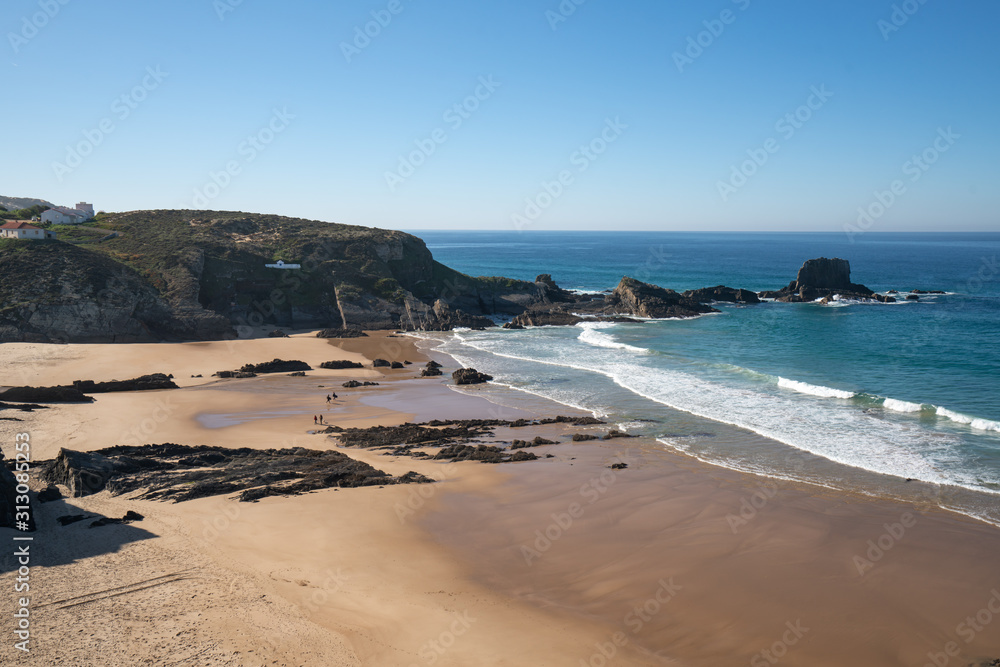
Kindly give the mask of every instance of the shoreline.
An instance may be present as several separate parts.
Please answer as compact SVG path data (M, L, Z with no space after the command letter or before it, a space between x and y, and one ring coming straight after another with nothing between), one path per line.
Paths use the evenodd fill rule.
M557 438L561 443L532 450L555 458L514 464L440 463L350 447L338 450L396 476L413 469L440 481L434 485L333 490L248 504L215 497L171 505L100 494L61 503L117 516L136 506L145 522L76 533L82 526L45 528L46 538L77 535L87 543L118 542L86 557L41 567L53 600L88 590L80 568L122 568L120 575L159 575L187 554L202 567L196 595L207 597L204 629L181 625L183 599L128 595L153 613L159 600L177 615L159 622L177 626L183 640L159 638L181 654L208 645L203 664L255 664L260 656L285 664L504 664L501 655L542 664L593 664L602 647L615 654L606 664L715 664L753 658L801 601L819 599L826 635L816 625L782 664L834 665L876 659L878 664L914 664L924 659L924 637L944 642L954 631L943 619L971 604L993 575L990 556L1000 550L1000 531L942 510L925 513L889 499L858 498L841 491L822 492L721 468L641 439L570 443L570 431L600 432L593 428L531 427L522 434ZM25 413L26 423L0 422L3 432L27 426L40 446L37 459L55 456L47 441L81 449L107 447L126 423L154 422L146 442L262 447L333 448L333 441L308 433L307 414L324 409L317 396L359 373L386 378L379 387L340 392L343 400L323 413L331 424L360 428L446 414L496 418L567 413L549 400L520 397L516 407L490 403L490 391L450 388L437 379L410 379L424 353L413 341L377 334L370 340L271 339L233 352L235 365L219 358L220 349L159 347L129 375L165 371L162 352L186 369L210 361L219 369L274 357L302 358L286 351L293 346L318 360L405 356L415 363L404 370L310 371L307 378L272 377L191 383L179 390L100 396L98 403ZM917 519L865 573L851 575L852 557L864 553L864 539L882 539L879 521L900 522L904 510ZM91 348L79 358L38 365L33 377L43 379L90 371L89 380L107 363ZM567 513L575 501L584 510L550 547L538 550L530 539ZM205 412L259 415L268 405L281 413L208 430L196 418ZM121 629L122 609L109 602L86 605L85 618ZM884 628L881 636L841 646L864 622ZM995 658L1000 648L984 631L969 646ZM650 600L658 611L647 620L625 612ZM609 474L614 481L584 497L580 488ZM625 470L608 470L609 455L634 458ZM156 421L155 405L169 396L170 419ZM283 631L291 641L254 641L254 631L271 638ZM444 652L429 646L440 636L454 644ZM743 499L756 511L749 521L740 514ZM831 621L845 612L860 619L855 624ZM525 567L522 545L539 552ZM868 606L857 610L849 592L862 596ZM281 612L265 623L260 614L279 607ZM116 345L102 351L122 363ZM733 527L728 515L748 522ZM906 591L903 583L932 592ZM496 438L518 437L499 429ZM224 611L240 609L234 621Z

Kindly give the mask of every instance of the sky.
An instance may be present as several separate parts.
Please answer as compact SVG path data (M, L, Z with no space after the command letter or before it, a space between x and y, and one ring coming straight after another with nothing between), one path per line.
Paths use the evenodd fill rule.
M836 2L721 0L690 2L583 0L397 0L353 1L177 0L153 3L130 0L6 0L0 7L3 135L0 195L42 198L62 206L85 200L106 211L170 208L259 212L392 229L811 231L997 231L1000 206L1000 39L1000 3L986 0L843 0Z

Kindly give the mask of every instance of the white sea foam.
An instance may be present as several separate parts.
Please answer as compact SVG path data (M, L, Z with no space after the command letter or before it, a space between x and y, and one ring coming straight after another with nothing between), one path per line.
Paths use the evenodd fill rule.
M853 397L856 393L823 386L814 385L803 382L791 380L783 377L779 377L778 386L796 391L802 393L819 397L830 398L849 399Z
M891 398L885 398L883 402L883 407L888 410L903 413L910 413L919 412L923 409L921 404L909 402Z
M604 333L599 329L606 329L616 325L614 323L594 322L596 323L585 322L576 325L584 330L577 337L581 341L590 345L605 348L623 350L639 354L648 354L652 351L646 348L631 345L619 342L610 334Z
M970 416L952 411L939 406L935 409L937 415L955 422L967 425L974 429L986 431L991 431L1000 432L1000 422Z

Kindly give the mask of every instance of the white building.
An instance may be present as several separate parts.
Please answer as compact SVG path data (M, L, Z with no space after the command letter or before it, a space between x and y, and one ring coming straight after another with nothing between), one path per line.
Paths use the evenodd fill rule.
M89 204L78 204L77 208L71 209L67 207L57 207L47 210L42 213L41 220L44 223L61 224L80 224L93 217L93 207ZM87 209L80 209L79 206L85 206Z
M55 239L57 235L53 232L47 231L22 221L8 221L0 227L0 238L11 238L32 240L51 239Z
M85 202L76 203L75 210L80 211L86 214L88 219L93 218L95 214L93 205Z

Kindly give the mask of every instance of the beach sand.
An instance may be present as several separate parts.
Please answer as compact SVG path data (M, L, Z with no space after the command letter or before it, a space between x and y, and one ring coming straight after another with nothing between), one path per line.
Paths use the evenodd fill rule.
M414 470L440 481L436 484L339 489L241 504L223 496L170 505L102 494L41 505L31 560L32 652L23 655L4 630L0 665L527 665L923 665L940 652L952 666L1000 656L1000 614L989 611L990 599L1000 587L1000 531L932 508L859 497L721 470L664 450L653 442L625 439L553 445L532 450L546 459L516 464L442 463L349 448L345 453L394 475ZM15 432L30 432L34 460L53 458L61 447L90 451L115 444L176 443L262 448L331 448L336 441L314 432L313 416L343 427L446 418L553 416L574 411L539 400L526 413L445 386L454 364L446 359L445 378L415 379L426 358L410 338L374 334L369 338L327 342L304 332L291 338L160 345L66 345L5 344L0 347L0 384L55 385L78 379L124 379L151 372L173 373L181 390L98 395L94 404L63 405L31 413L2 411L0 425L0 445L9 457ZM239 380L211 379L212 372L275 359L365 361L375 358L415 362L404 369L316 370L299 379L282 374ZM60 528L53 517L84 512L120 517L130 509L146 516L142 522L90 530L86 521ZM550 427L497 431L500 439L540 435L566 441L572 432L603 433L599 427ZM12 531L1 528L0 589L13 591ZM0 616L11 619L15 594L0 595ZM378 387L343 389L341 383L350 378L380 382ZM622 459L630 465L622 471L607 467ZM324 397L334 390L340 398L328 406ZM886 548L870 554L869 540Z

